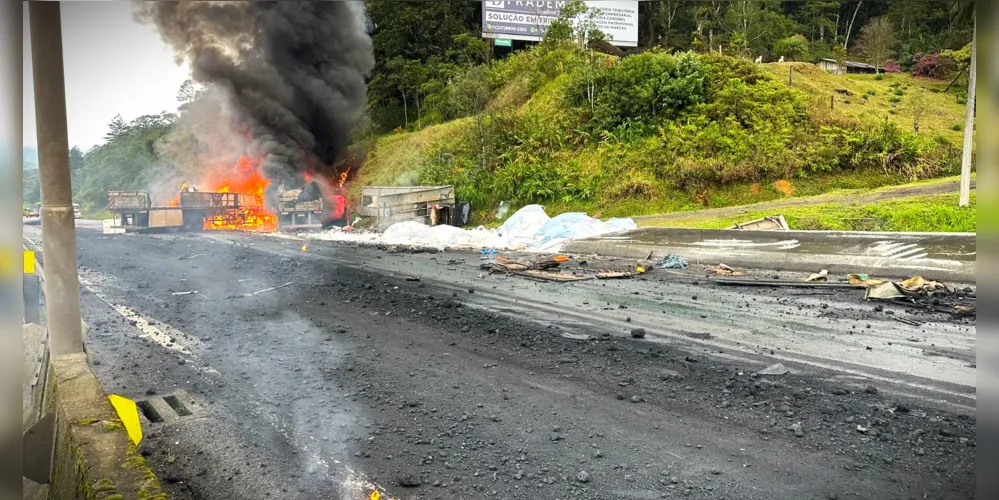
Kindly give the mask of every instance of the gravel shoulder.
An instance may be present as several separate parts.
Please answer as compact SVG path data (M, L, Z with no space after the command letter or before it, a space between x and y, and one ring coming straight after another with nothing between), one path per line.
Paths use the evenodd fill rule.
M917 348L903 351L885 343L920 332L883 326L898 323L847 296L773 297L762 292L714 291L694 272L638 280L562 285L526 282L515 277L479 277L477 254L408 254L313 242L304 254L293 243L243 235L106 235L82 229L78 236L84 308L98 375L107 390L138 399L180 390L200 412L191 418L149 425L143 450L175 498L364 498L376 484L396 498L703 498L707 499L902 498L976 498L974 382L966 380L968 347L973 351L974 324L925 315ZM877 350L924 362L901 371L861 359L846 371L847 352L867 356L870 339L881 339ZM835 329L845 338L830 344L859 349L821 357L801 347ZM753 374L778 359L793 373L760 377ZM769 322L771 330L800 330L746 341ZM930 356L924 348L944 340L958 347ZM764 302L746 318L742 305ZM645 338L631 338L636 328L646 329Z

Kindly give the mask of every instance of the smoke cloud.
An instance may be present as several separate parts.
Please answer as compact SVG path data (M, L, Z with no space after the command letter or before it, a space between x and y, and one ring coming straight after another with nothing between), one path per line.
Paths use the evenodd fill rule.
M153 24L179 60L189 60L193 79L205 88L178 121L178 135L163 145L177 164L192 162L192 154L202 166L205 161L230 161L225 155L246 154L261 161L261 172L272 180L272 186L308 172L330 179L338 177L341 162L347 158L352 133L362 121L367 100L365 79L374 67L374 56L361 1L273 1L265 2L223 1L205 2L183 1L137 1L133 3L135 20ZM200 143L199 148L186 148L192 139Z

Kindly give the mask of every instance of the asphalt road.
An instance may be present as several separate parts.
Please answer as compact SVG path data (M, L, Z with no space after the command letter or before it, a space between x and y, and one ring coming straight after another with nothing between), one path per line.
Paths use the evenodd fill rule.
M548 498L841 499L975 498L975 321L897 306L875 308L856 291L732 289L711 285L700 268L676 274L657 270L639 279L558 284L482 274L479 254L415 254L314 242L303 253L300 241L242 234L106 235L82 223L78 238L83 313L89 324L96 373L108 391L144 401L175 394L191 415L163 414L165 422L147 423L143 451L174 499L366 498L376 485L391 497L406 499ZM791 374L755 377L754 373L779 360ZM634 263L588 259L587 267L628 267ZM25 227L26 238L38 242L38 228ZM630 338L635 327L647 330L644 339Z

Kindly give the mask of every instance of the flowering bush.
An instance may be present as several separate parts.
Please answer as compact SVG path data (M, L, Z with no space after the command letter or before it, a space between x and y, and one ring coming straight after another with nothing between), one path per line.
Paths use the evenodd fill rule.
M912 61L912 68L911 72L913 76L934 77L944 77L951 69L951 65L945 60L941 58L939 53L927 54L920 52L914 55Z
M886 73L897 73L901 72L901 68L897 61L892 60L888 60L885 64L883 70Z

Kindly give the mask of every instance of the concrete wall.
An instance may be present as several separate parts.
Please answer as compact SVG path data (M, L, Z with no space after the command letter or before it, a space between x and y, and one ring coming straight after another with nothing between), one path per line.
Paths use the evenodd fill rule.
M156 477L129 439L121 422L97 379L89 369L86 353L56 356L51 359L48 411L55 411L57 423L56 452L49 498L56 500L124 500L128 499L167 500Z

